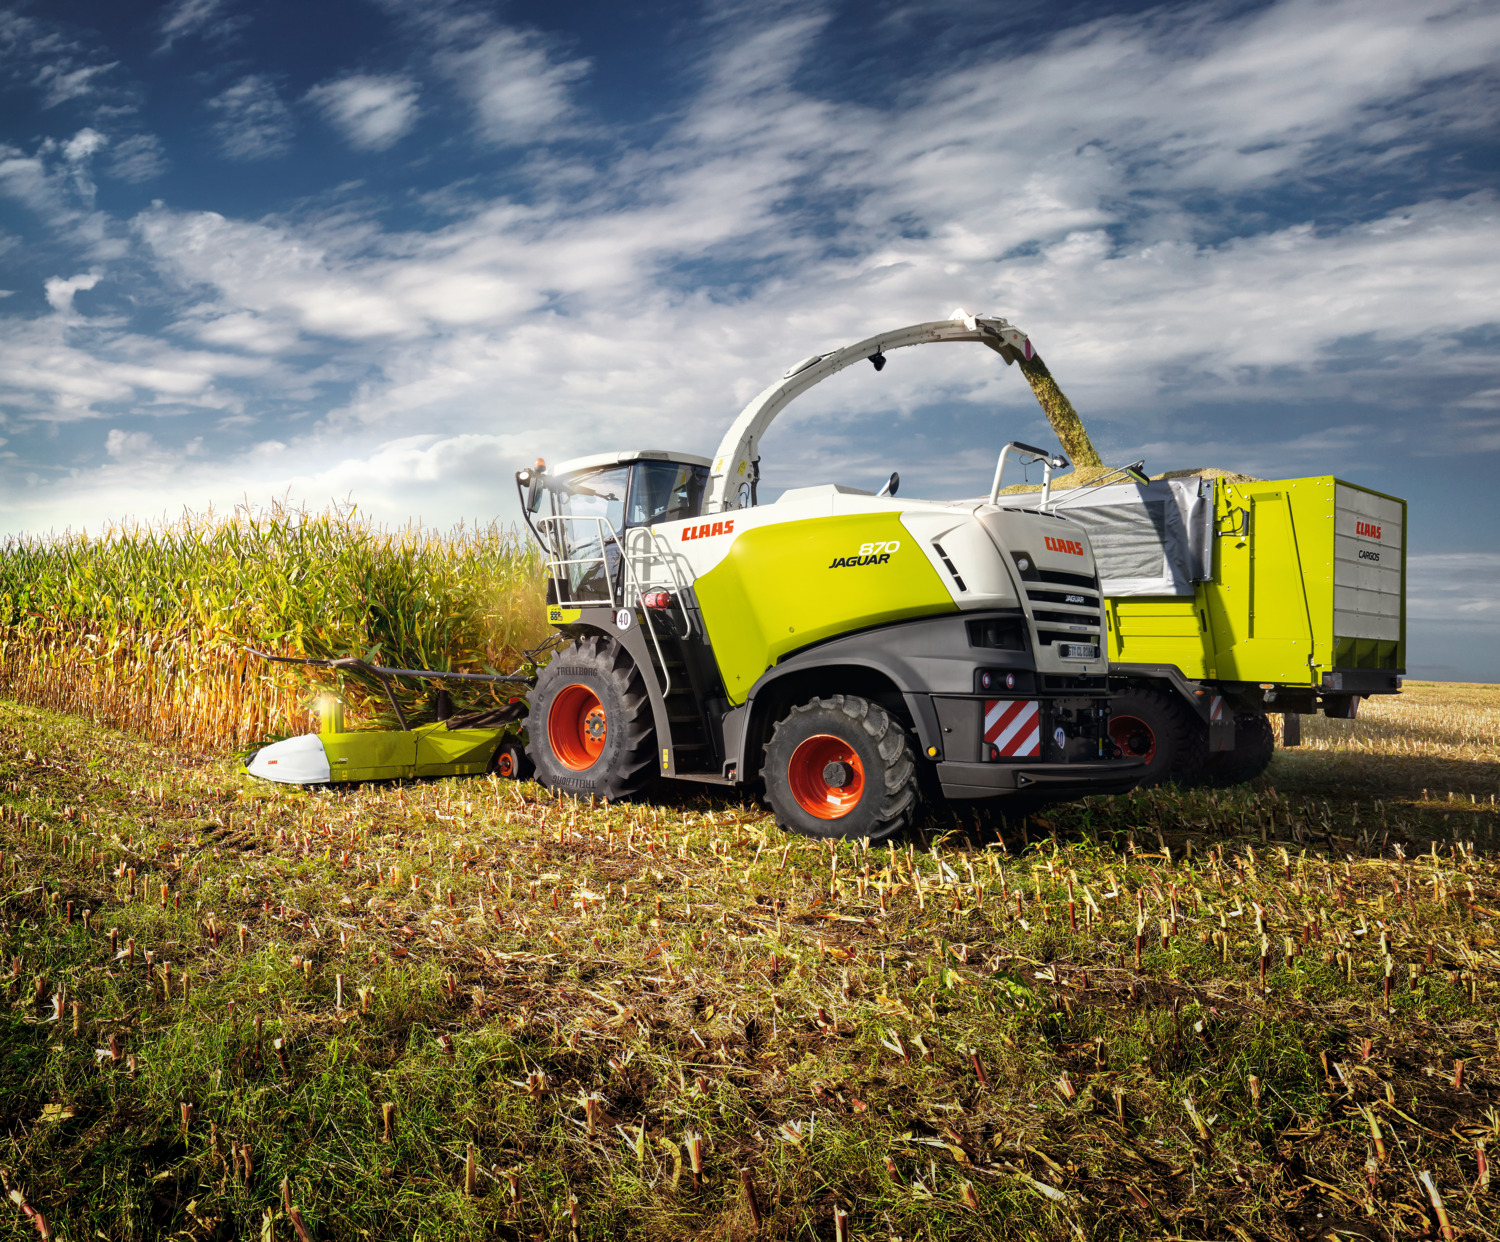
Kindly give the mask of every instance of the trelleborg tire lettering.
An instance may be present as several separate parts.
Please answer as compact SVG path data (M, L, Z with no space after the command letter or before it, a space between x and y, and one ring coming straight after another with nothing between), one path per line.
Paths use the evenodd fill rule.
M655 770L655 737L649 700L640 673L628 652L616 640L593 634L562 647L539 675L528 696L528 754L539 782L556 792L618 801L639 795L651 781Z
M854 695L834 695L797 706L777 724L767 749L762 773L767 799L782 827L810 836L829 838L886 840L901 833L911 823L918 805L917 766L907 729L878 704Z

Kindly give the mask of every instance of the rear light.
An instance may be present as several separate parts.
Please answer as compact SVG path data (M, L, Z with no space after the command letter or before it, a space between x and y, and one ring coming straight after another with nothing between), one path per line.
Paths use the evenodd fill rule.
M641 597L641 603L644 608L654 610L665 610L671 607L673 601L671 593L665 590L654 590L644 593Z

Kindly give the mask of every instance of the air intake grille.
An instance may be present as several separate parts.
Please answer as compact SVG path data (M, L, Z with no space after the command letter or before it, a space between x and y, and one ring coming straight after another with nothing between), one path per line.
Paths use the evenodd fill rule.
M1099 590L1098 582L1095 577L1067 572L1037 569L1029 576L1032 580L1066 586L1078 587L1095 592Z
M933 546L945 566L950 572L959 591L966 592L967 588L954 563L940 544L934 541Z
M1037 609L1033 611L1034 618L1039 622L1049 622L1063 624L1072 624L1091 627L1097 629L1099 625L1098 613L1094 611L1085 611L1071 612Z

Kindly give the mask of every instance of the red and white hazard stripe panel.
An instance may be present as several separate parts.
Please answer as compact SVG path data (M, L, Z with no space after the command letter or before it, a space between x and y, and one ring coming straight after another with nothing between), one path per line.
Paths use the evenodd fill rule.
M1010 700L989 700L984 703L985 717L983 739L986 744L985 757L992 757L989 747L993 746L997 753L993 757L1034 757L1040 755L1040 715L1038 701Z
M1211 723L1218 723L1222 722L1224 718L1223 707L1223 697L1215 695L1211 697L1210 712L1210 719Z

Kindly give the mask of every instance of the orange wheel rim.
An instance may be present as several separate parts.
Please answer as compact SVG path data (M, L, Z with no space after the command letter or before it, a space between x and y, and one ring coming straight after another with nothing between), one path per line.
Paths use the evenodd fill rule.
M607 718L600 699L589 687L575 683L564 688L555 696L548 713L547 726L548 740L552 752L563 765L571 770L582 771L592 766L603 752L607 738Z
M1153 731L1146 722L1137 717L1126 715L1112 717L1108 725L1109 736L1124 754L1139 757L1149 764L1156 752L1156 740ZM1147 745L1144 751L1135 750L1135 745L1143 735Z
M509 750L501 752L497 758L496 768L498 775L504 778L513 778L516 773L516 765L514 756Z
M865 776L863 766L857 754L845 741L832 735L821 734L805 739L793 752L788 768L788 782L792 795L803 810L818 819L835 820L848 815L859 803L865 787Z

